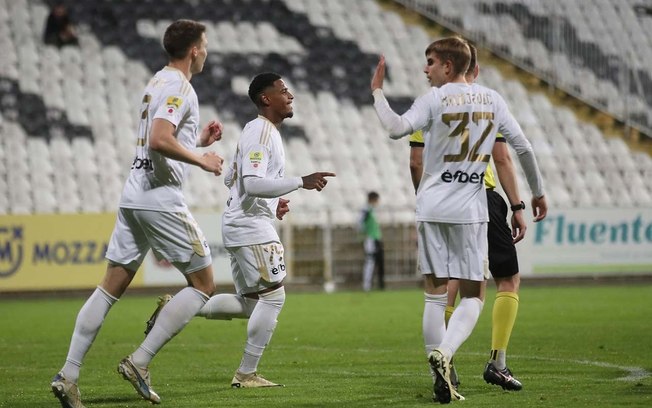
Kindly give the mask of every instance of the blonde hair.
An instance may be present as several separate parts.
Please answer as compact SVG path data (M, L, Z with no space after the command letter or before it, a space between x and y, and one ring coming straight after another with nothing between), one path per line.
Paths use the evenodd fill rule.
M477 61L477 48L472 44L468 42L467 43L468 47L469 46L471 56L468 68L466 71L466 75L473 73L478 64Z
M469 68L472 55L468 42L460 37L455 36L441 39L430 44L425 51L426 57L433 52L442 62L449 61L453 64L454 75L464 75Z

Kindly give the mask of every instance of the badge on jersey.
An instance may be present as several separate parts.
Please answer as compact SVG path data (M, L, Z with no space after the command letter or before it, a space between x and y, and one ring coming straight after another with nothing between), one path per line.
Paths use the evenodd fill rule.
M261 151L256 151L254 152L250 152L249 157L250 164L255 168L259 166L263 159L263 152Z
M167 113L170 114L174 114L176 110L180 108L183 102L183 98L175 96L169 96L166 101L167 109Z

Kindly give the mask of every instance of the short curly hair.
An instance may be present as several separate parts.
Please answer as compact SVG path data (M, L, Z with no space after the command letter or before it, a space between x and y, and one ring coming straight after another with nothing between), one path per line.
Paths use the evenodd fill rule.
M260 97L266 88L273 86L274 82L282 78L279 74L272 72L264 72L266 73L261 73L255 76L249 86L248 94L253 103L258 107L262 106L262 102Z

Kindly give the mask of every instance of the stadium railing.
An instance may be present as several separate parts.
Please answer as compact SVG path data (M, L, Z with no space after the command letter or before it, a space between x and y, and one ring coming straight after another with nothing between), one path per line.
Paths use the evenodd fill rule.
M620 44L624 37L612 38L608 27L600 33L588 29L566 13L570 10L570 4L563 4L559 1L524 0L519 2L467 1L394 0L395 2L415 11L449 30L460 33L498 56L535 75L554 87L617 119L627 127L636 129L642 134L652 137L652 115L650 115L652 82L643 62L652 56L652 47L638 47L636 53L630 44L633 40ZM642 35L647 23L644 19L652 19L652 8L649 13L627 2L619 5L605 4L600 7L591 6L594 13L603 13L602 20L609 26L618 23L627 17L638 21L632 23ZM630 7L632 11L615 13L618 7Z

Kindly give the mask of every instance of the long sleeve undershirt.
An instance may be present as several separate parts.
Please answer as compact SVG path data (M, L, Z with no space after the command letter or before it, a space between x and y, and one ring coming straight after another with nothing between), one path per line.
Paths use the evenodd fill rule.
M383 126L389 133L392 139L398 139L413 132L412 126L405 118L393 111L383 93L382 89L378 88L373 91L374 105L376 112Z
M529 186L534 197L538 198L544 196L543 183L534 153L531 149L517 154L520 163L524 171Z
M246 176L243 181L246 193L252 196L263 198L276 198L300 188L304 185L301 177L294 177L274 179L256 177L254 176Z

